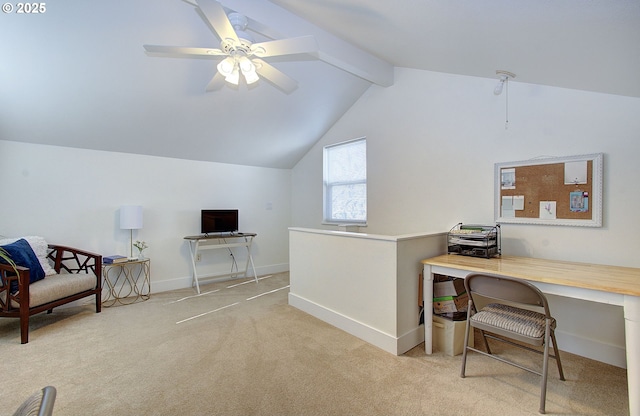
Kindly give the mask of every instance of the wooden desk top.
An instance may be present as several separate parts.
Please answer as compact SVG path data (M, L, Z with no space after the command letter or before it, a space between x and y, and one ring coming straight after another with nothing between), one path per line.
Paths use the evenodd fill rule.
M640 268L635 268L541 259L512 256L503 256L491 258L482 258L452 254L448 254L423 260L422 264L468 270L472 272L489 273L520 278L531 281L562 285L628 295L640 296Z

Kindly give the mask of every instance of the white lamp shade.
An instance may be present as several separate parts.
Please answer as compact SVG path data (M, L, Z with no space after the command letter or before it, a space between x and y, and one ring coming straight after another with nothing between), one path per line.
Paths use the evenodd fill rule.
M120 207L120 229L141 229L143 226L143 210L142 206L129 205Z

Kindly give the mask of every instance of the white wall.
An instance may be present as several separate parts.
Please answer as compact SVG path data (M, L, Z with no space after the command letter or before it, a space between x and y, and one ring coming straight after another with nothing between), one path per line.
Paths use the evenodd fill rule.
M143 230L134 230L133 238L147 241L150 247L144 252L151 260L151 275L152 292L191 286L191 272L187 246L182 237L200 233L200 209L239 208L239 227L242 231L259 233L253 245L254 260L259 275L288 269L288 228L290 220L290 170L272 169L88 150L0 141L0 175L4 197L0 209L0 236L41 235L50 242L83 248L105 255L129 253L129 231L119 229L119 209L121 205L134 204L143 206L144 220ZM202 273L217 273L230 270L229 255L213 258L210 251L203 254Z
M493 96L495 80L398 68L394 86L386 88L373 86L293 169L292 184L292 225L297 227L328 228L322 226L322 146L364 136L368 142L368 227L363 232L392 235L409 233L446 231L457 223L493 223L493 169L495 163L524 160L542 156L561 156L604 152L604 226L600 228L583 228L531 225L503 225L503 254L640 267L640 257L628 254L640 247L637 215L640 193L637 183L640 173L637 157L640 153L640 99L511 82L509 88L509 129L505 130L505 95ZM573 304L559 328L571 330L576 315L592 324L580 335L589 338L600 338L619 347L624 345L622 322L597 308ZM613 321L614 328L605 335L599 333L598 326L610 327Z
M627 256L619 246L623 240L627 247L640 247L640 236L633 227L637 217L632 207L640 205L640 194L636 182L640 174L640 165L635 161L640 153L640 127L640 99L511 82L509 89L509 129L505 131L505 95L493 96L494 80L437 73L400 68L396 70L395 86L385 88L373 86L293 169L293 226L320 227L322 216L322 146L366 135L368 142L368 170L369 226L364 232L392 235L425 231L447 230L458 222L493 222L493 169L495 163L523 160L543 156L559 156L604 152L604 227L595 229L562 227L511 225L502 226L505 250L517 254L640 267L640 259Z

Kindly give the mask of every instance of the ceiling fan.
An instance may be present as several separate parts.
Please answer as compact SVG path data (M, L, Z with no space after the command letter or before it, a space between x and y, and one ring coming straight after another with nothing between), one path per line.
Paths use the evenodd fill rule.
M246 31L249 21L246 16L232 11L227 14L224 7L217 0L195 0L195 3L185 0L192 5L196 6L220 39L220 48L186 47L154 45L143 45L146 51L154 55L167 56L190 57L218 59L217 72L207 86L206 91L221 89L225 82L238 86L242 77L247 84L253 84L263 77L288 94L297 88L298 83L294 80L262 59L270 57L317 52L317 44L313 36L306 36L253 43L253 37Z

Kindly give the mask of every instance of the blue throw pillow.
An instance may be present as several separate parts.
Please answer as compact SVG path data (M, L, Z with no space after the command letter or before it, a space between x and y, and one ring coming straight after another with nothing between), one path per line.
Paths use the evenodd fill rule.
M35 253L29 244L25 239L21 239L9 244L1 247L8 253L10 258L14 261L16 265L29 268L30 272L30 283L33 283L44 278L45 277L45 273ZM13 293L18 290L17 282L12 282L11 292ZM0 262L7 264L7 262L0 258Z

